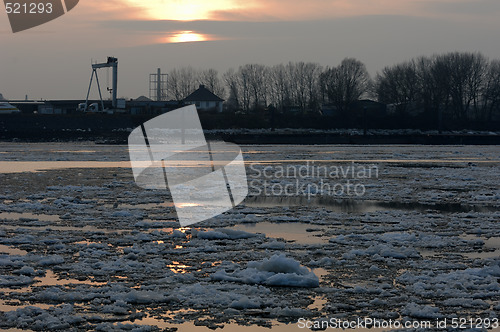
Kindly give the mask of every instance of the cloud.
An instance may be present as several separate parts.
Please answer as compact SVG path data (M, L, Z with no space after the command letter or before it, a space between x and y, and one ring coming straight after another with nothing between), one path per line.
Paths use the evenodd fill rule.
M307 1L299 0L256 0L246 2L247 5L238 10L221 10L212 12L211 19L224 20L240 20L257 21L280 20L301 20L324 19L370 15L407 15L414 14L417 7L418 0L403 1L399 0L311 0Z
M83 1L80 1L78 6L74 9L78 16L77 21L82 21L93 22L103 20L111 20L120 19L124 20L129 19L146 19L148 16L147 10L142 6L132 4L122 0L108 0L104 1L100 0L87 0Z
M451 1L425 1L420 4L423 9L430 13L433 13L439 15L454 15L456 14L469 17L474 16L484 16L488 17L495 16L497 19L500 12L500 1L496 0L455 0Z
M356 17L370 15L394 15L420 17L445 18L451 19L460 18L468 18L475 19L479 17L485 17L497 19L500 12L500 1L496 0L310 0L306 1L300 0L252 0L243 2L237 10L216 10L211 13L211 19L222 20L264 21L329 19L345 17Z

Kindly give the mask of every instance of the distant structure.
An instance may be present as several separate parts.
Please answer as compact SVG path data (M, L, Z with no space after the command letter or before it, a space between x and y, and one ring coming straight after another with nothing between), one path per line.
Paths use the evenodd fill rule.
M154 101L152 99L145 96L141 96L137 98L133 101L142 102L150 102Z
M224 100L213 93L209 90L203 85L200 85L198 89L192 93L183 100L185 104L195 104L198 110L207 111L214 110L217 112L222 112L223 108L223 104Z
M159 67L156 74L150 74L149 91L149 99L156 101L167 101L167 74L162 74Z
M118 59L113 57L108 57L106 63L98 63L92 64L92 75L90 81L88 90L86 100L83 111L87 111L89 98L90 93L94 76L95 74L99 94L101 105L101 111L104 111L104 104L101 91L99 80L97 73L97 69L108 68L112 68L112 88L107 87L108 91L112 92L112 108L115 109L119 107L117 99L118 69Z
M0 94L0 100L6 100L1 93Z

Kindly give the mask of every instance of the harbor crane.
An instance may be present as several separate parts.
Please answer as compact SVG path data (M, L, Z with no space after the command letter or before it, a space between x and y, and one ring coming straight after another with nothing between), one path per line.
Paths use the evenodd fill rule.
M95 74L99 94L101 105L101 110L104 111L104 104L101 91L99 80L97 72L98 69L107 68L112 68L112 88L107 90L112 93L112 108L117 110L117 87L118 79L117 81L118 65L118 59L114 57L108 57L106 63L98 63L92 64L92 73L88 90L85 103L82 108L85 113L88 109L88 102L94 76Z

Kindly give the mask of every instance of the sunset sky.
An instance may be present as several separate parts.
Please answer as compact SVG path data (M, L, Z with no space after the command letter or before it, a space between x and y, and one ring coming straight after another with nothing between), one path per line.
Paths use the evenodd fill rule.
M293 61L311 61L326 66L336 66L344 57L354 57L364 62L372 75L384 67L418 56L451 51L478 51L491 58L500 58L500 0L286 0L194 0L190 1L174 0L81 0L78 6L60 18L30 30L12 34L3 5L0 14L0 93L11 99L23 99L26 94L31 99L81 99L85 97L91 73L91 60L104 61L108 55L119 58L119 78L118 95L129 98L147 95L149 75L159 67L164 71L189 65L201 69L214 68L221 72L249 63L271 65ZM103 72L104 86L107 77Z

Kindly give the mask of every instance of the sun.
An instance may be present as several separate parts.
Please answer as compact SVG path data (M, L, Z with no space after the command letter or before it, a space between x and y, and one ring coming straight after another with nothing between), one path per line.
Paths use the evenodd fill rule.
M213 12L237 9L239 7L235 4L235 0L167 0L150 0L146 1L142 0L125 0L130 4L137 7L143 8L151 19L166 20L174 20L185 21L210 19Z
M173 36L168 37L167 41L171 43L175 43L196 42L204 41L208 40L208 38L202 34L196 33L192 31L181 31L177 33L172 35Z

